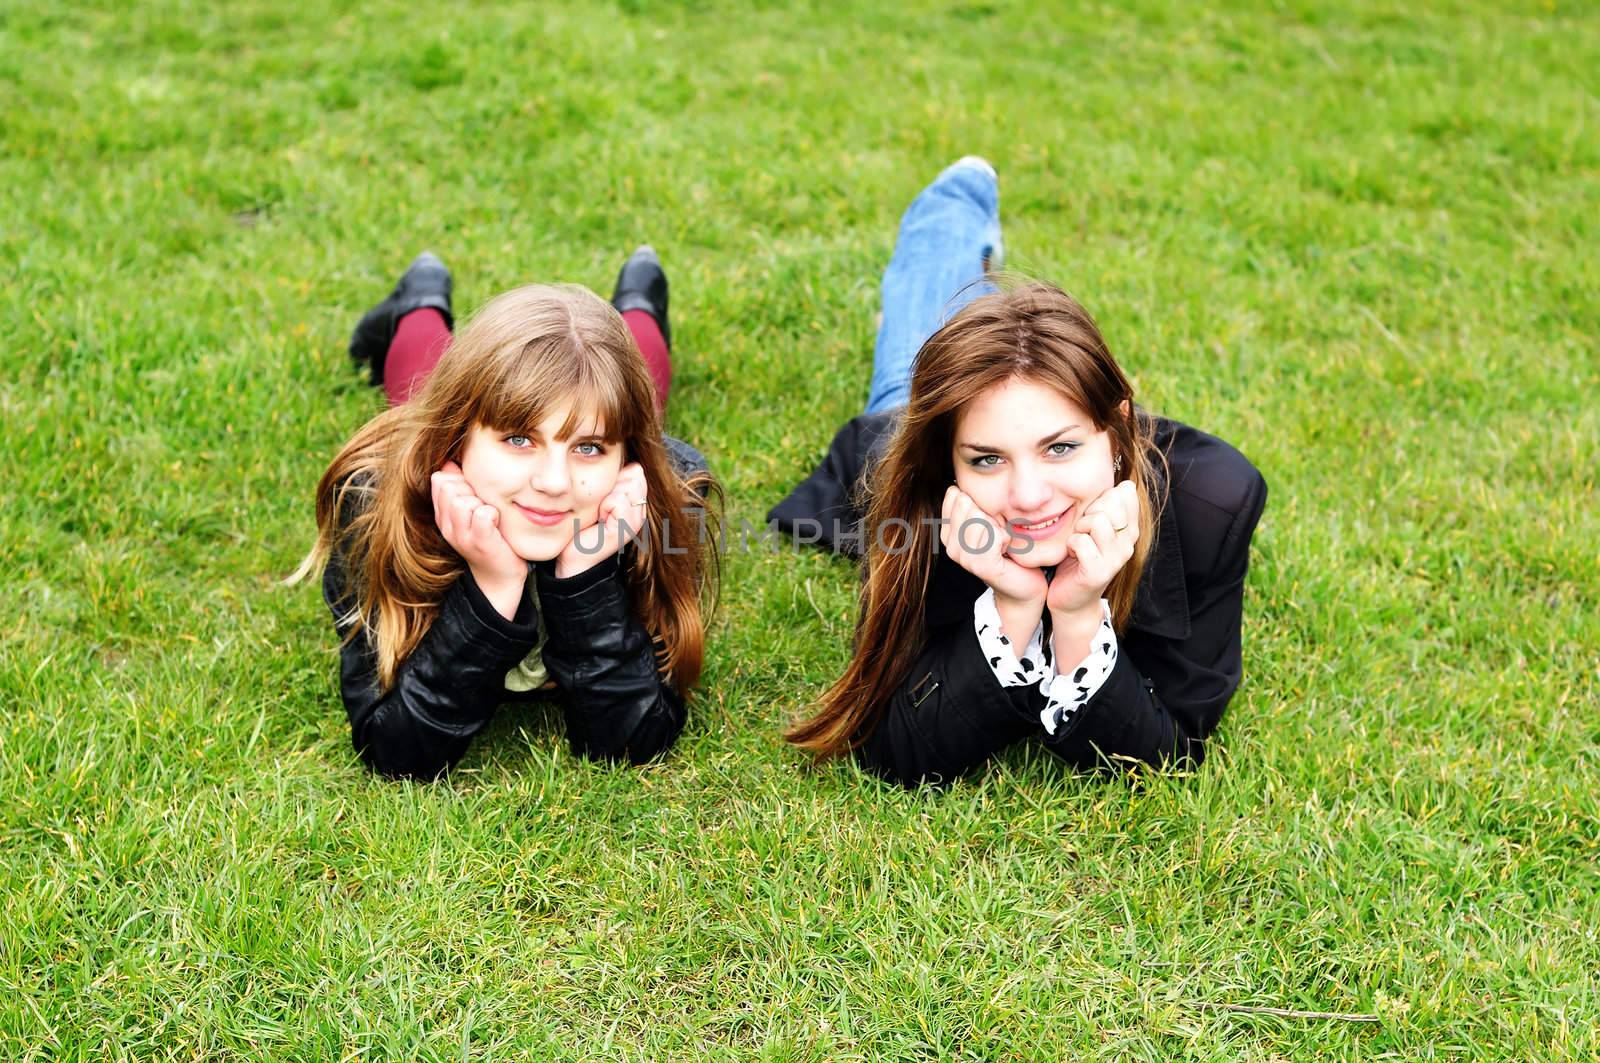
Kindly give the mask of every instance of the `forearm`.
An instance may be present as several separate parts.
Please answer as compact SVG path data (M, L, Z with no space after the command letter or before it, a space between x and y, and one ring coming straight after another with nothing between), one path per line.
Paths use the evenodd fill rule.
M538 591L548 635L543 654L546 666L562 691L569 739L576 754L602 759L642 763L662 754L673 744L685 723L686 711L682 698L658 668L654 638L632 611L620 559L610 558L566 580L557 576L553 566L538 566Z
M1174 713L1160 698L1152 682L1135 667L1130 657L1122 655L1096 693L1067 726L1042 739L1049 750L1082 768L1124 768L1136 761L1160 768L1182 760L1196 765L1203 757L1203 740L1188 715Z
M1020 658L1041 623L1044 612L1044 603L1040 601L1019 601L1002 597L996 594L994 598L995 609L999 617L1001 632L1014 655Z
M521 571L510 574L479 573L476 569L472 570L473 579L486 602L505 620L513 621L526 595L528 570L524 567Z
M359 632L341 648L341 693L351 725L353 744L364 761L384 775L432 778L462 757L472 738L492 717L503 689L504 675L536 644L537 624L531 605L524 600L510 621L502 618L466 575L446 596L425 636L397 668L392 684L381 690L375 653L365 632Z
M947 783L972 770L1031 731L1034 726L1013 700L1015 692L1004 690L989 665L971 624L961 623L930 639L907 675L880 710L855 755L863 767L904 786Z
M1091 605L1080 609L1068 611L1051 610L1051 642L1052 656L1058 671L1066 672L1077 662L1090 656L1094 649L1094 640L1101 627L1105 609L1099 599Z

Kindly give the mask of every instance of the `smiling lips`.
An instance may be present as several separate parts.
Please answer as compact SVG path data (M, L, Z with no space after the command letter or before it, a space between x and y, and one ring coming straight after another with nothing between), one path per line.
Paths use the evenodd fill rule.
M571 510L551 511L525 506L519 503L513 503L519 511L533 523L543 527L554 527L570 514Z
M1034 541L1048 538L1055 534L1066 516L1071 511L1071 506L1044 520L1031 524L1025 524L1013 521L1009 525L1009 531L1014 536Z

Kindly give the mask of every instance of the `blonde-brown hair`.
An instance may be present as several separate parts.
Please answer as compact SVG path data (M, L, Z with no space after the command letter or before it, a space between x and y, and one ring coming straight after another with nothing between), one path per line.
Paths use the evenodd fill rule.
M417 396L369 420L339 451L316 487L317 542L293 579L315 572L337 550L353 595L353 609L340 623L355 623L346 637L368 637L375 649L380 687L392 687L398 666L413 651L437 615L439 603L467 565L439 532L434 517L430 475L449 460L459 461L468 433L479 424L506 433L529 432L564 402L572 405L561 435L570 435L586 415L597 414L609 442L624 446L624 460L640 463L647 483L648 517L629 569L631 604L656 641L659 669L685 692L697 682L703 664L705 623L716 593L715 537L706 526L708 511L721 492L708 474L680 477L667 454L649 373L627 326L613 307L585 288L568 285L531 285L506 292L487 303L456 336Z
M1086 412L1097 429L1109 432L1112 457L1121 459L1121 477L1132 480L1140 496L1140 534L1134 556L1111 581L1106 594L1119 631L1129 616L1158 517L1153 501L1152 428L1148 416L1134 407L1132 386L1113 358L1092 318L1076 300L1054 286L1032 281L974 299L927 340L917 355L909 402L867 485L863 539L868 545L854 653L843 675L822 695L814 715L787 730L788 740L824 758L860 745L914 662L926 637L923 608L939 545L936 532L943 494L954 479L952 451L956 424L967 403L990 388L1016 378L1048 387Z

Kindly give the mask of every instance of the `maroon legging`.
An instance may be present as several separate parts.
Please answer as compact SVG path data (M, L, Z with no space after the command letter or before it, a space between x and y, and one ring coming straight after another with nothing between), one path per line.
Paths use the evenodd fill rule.
M441 313L431 308L422 308L402 316L389 347L384 365L384 386L390 405L397 405L406 401L422 387L431 371L450 343L451 333ZM648 311L635 309L624 312L622 316L642 354L655 387L658 410L664 412L671 378L669 349L656 321Z

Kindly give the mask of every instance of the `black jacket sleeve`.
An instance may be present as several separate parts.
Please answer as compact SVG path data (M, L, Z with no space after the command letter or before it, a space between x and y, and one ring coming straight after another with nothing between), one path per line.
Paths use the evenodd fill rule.
M384 775L432 779L460 759L474 735L488 723L504 693L504 675L534 648L538 631L537 615L526 593L515 617L508 622L484 597L469 572L464 572L444 598L434 621L413 652L399 666L394 684L386 691L379 690L376 655L364 631L358 631L341 645L340 685L355 748L365 763ZM348 634L350 601L342 560L337 550L324 571L323 592L341 636Z
M668 750L685 725L686 709L680 694L658 670L654 640L631 609L623 564L616 555L569 579L556 578L553 563L536 563L539 604L548 635L542 652L545 665L559 687L569 739L575 753L592 758L643 763Z
M1041 727L1036 713L1030 723L1022 689L1003 688L985 658L971 620L945 625L930 638L907 677L876 716L877 723L855 751L859 764L884 778L908 786L948 783L985 763L992 755Z
M1229 524L1220 554L1203 581L1190 587L1190 632L1178 641L1131 631L1121 642L1116 663L1100 688L1066 729L1043 740L1049 750L1080 767L1126 766L1137 761L1160 767L1183 760L1196 767L1204 757L1204 741L1214 730L1242 678L1241 626L1249 541L1265 503L1265 481L1254 477L1245 504ZM1030 703L1042 710L1045 698L1036 690L1030 692Z

